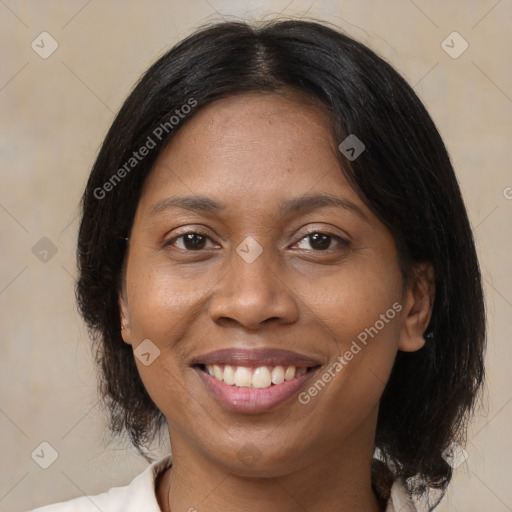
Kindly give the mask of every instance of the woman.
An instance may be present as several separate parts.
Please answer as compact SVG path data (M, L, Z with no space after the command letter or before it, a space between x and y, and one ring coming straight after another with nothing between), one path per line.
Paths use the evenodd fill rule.
M295 510L413 511L418 500L433 509L451 479L454 447L464 440L466 422L482 383L485 324L480 274L469 222L449 157L434 124L414 92L392 68L363 45L319 23L286 20L256 28L243 23L223 23L200 30L169 51L147 71L124 104L105 139L85 189L78 245L79 277L77 291L80 309L97 343L97 360L102 372L101 388L115 434L126 431L141 454L162 428L168 428L173 455L154 463L128 486L38 510L45 511L224 511Z

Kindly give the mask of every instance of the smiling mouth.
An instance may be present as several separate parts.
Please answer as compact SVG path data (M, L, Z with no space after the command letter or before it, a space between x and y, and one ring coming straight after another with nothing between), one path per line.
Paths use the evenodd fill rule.
M245 366L237 366L225 364L200 364L196 367L218 381L235 388L264 389L280 385L286 382L295 380L312 371L320 366L314 366L309 367L292 365L286 366L282 365L268 366L263 365L251 367Z

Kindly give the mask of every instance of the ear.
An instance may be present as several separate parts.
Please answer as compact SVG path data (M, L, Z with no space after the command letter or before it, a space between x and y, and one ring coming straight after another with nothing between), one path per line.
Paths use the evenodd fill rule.
M121 329L121 335L125 343L132 345L131 344L131 334L130 319L128 303L124 282L122 288L119 295L119 302Z
M427 328L431 318L435 293L435 279L433 267L430 263L422 263L416 265L413 269L404 295L403 321L398 349L407 352L412 352L420 349L425 345L424 333Z

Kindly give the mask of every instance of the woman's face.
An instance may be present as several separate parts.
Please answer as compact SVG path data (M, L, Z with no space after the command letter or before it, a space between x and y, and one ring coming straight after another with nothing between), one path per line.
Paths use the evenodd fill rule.
M124 323L123 338L136 350L138 370L150 396L168 420L174 455L186 452L240 474L280 475L323 458L358 448L371 455L379 400L398 350L416 350L422 346L421 337L410 335L415 293L404 289L394 240L389 230L367 208L341 173L336 140L332 138L328 115L300 97L264 94L235 96L209 104L185 123L158 159L145 184L131 232L121 303Z

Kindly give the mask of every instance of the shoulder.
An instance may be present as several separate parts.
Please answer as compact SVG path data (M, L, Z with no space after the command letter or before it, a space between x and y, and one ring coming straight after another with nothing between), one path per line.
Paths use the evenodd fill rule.
M41 507L28 512L89 512L101 510L104 512L120 512L123 504L126 503L126 497L128 492L129 486L125 487L111 488L108 492L99 495L91 496L85 496L64 502Z
M155 493L155 481L158 474L168 468L171 463L171 457L166 457L149 466L145 471L137 476L128 486L112 488L107 492L93 496L85 496L65 502L41 507L28 512L98 512L99 509L103 512L139 512L143 510L146 512L160 512Z

